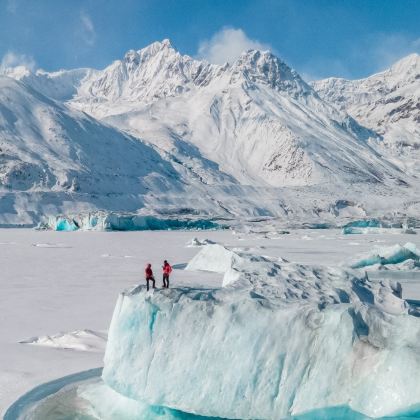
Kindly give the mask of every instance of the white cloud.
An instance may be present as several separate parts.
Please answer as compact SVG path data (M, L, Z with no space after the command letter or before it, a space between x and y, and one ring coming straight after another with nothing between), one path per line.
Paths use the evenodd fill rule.
M252 49L265 50L273 50L269 45L249 38L242 29L228 28L223 28L212 36L211 39L200 42L197 57L203 58L212 63L219 64L223 64L227 62L231 63L237 59L242 52Z
M92 46L95 44L96 38L96 31L92 20L88 14L83 11L80 13L81 33L82 37L84 41L88 46Z
M32 71L34 71L36 67L36 63L33 57L23 54L19 54L12 51L8 51L1 60L0 65L0 69L12 68L13 67L23 66Z

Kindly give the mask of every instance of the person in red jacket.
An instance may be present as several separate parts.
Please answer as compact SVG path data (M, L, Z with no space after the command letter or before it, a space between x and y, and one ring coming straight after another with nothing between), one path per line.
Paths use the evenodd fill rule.
M171 271L172 273L172 268L170 264L169 264L167 260L165 260L162 268L163 270L163 288L169 288L169 278Z
M155 280L153 274L152 267L150 263L148 263L145 270L145 277L147 284L147 291L149 291L149 281L152 281L153 287L154 290L155 288Z

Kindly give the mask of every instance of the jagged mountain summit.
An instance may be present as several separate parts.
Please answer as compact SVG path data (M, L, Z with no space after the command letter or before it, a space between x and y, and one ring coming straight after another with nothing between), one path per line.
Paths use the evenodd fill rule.
M84 208L116 208L120 210L178 208L190 207L207 214L256 215L305 215L337 214L336 203L345 203L358 209L388 209L402 200L413 202L411 196L414 192L413 178L384 156L378 144L379 134L370 127L366 128L346 113L324 99L283 61L268 51L247 50L232 64L215 65L180 54L167 39L137 51L132 51L103 70L80 69L50 73L39 71L33 73L21 68L8 70L2 82L10 85L10 77L20 80L9 87L19 96L17 109L7 109L7 98L0 96L0 103L8 114L0 122L0 129L9 130L8 147L24 144L13 152L18 159L4 158L3 187L9 191L47 191L68 194L76 189L84 194ZM25 188L5 184L13 161L25 161L24 153L36 144L48 143L31 164L51 174L48 182L28 181ZM100 193L106 195L107 190L124 195L124 199L111 204L111 199L94 203L95 189L88 179L97 180ZM124 186L103 180L120 173L125 158ZM60 159L62 153L66 169L60 172L50 155ZM37 116L45 105L49 117L48 124ZM10 124L12 114L18 119L19 125ZM36 121L25 117L25 112L38 117ZM110 143L100 143L105 132ZM384 198L394 196L392 205ZM150 155L157 164L150 165ZM95 155L99 144L101 153ZM114 146L118 152L114 160Z

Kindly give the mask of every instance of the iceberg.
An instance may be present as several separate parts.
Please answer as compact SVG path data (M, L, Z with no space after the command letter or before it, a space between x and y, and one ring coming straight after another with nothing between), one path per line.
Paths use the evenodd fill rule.
M200 247L205 245L214 244L215 244L215 242L209 239L201 239L201 240L195 237L185 245L187 246L185 247Z
M368 228L372 228L370 227L376 228L383 227L382 223L379 220L375 219L367 219L363 220L357 220L350 222L343 227L345 228L349 227Z
M416 234L416 231L414 229L406 228L393 228L371 227L364 227L366 228L358 227L344 227L343 230L343 234L347 235L350 234L407 234Z
M420 252L413 243L407 243L402 246L397 244L395 246L379 248L374 252L365 257L364 257L353 263L352 263L351 267L355 269L378 265L382 266L387 265L395 265L403 263L407 261L418 261L420 258Z
M143 286L119 295L110 327L102 377L106 385L125 397L155 406L163 406L199 415L229 418L255 418L276 419L332 407L345 407L371 417L391 415L420 403L420 342L420 319L409 315L406 303L398 297L389 282L360 278L358 272L343 269L290 263L280 259L254 255L216 245L207 245L189 263L189 269L225 272L224 287L218 289L176 288L147 292Z
M371 234L390 233L399 234L403 233L408 234L416 234L416 231L408 226L408 222L406 223L387 223L380 221L377 219L366 219L364 220L356 220L348 223L344 226L342 230L343 234Z

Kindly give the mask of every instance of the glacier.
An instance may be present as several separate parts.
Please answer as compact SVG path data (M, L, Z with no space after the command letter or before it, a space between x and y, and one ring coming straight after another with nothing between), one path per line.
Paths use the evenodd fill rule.
M47 221L39 224L37 229L42 230L68 231L85 230L129 231L158 230L205 230L224 229L228 226L224 223L218 222L208 219L180 217L164 218L151 215L145 215L111 212L93 212L85 214L50 216Z
M125 397L149 404L201 415L230 418L279 418L332 407L345 407L371 417L390 416L420 403L420 345L418 339L420 332L420 319L409 315L408 305L400 298L394 284L385 280L372 281L349 269L295 264L276 257L256 256L240 250L216 245L203 246L188 268L225 273L223 287L218 289L178 288L148 292L140 286L119 295L110 327L102 377L106 385Z

